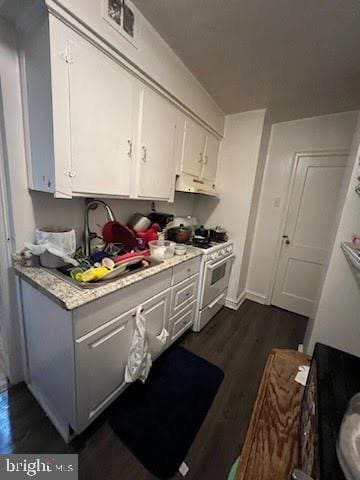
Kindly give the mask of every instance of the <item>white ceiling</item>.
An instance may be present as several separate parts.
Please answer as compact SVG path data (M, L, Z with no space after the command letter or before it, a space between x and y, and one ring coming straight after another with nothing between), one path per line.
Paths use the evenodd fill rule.
M203 85L226 114L268 107L272 110L275 121L360 108L360 0L132 0L135 4Z

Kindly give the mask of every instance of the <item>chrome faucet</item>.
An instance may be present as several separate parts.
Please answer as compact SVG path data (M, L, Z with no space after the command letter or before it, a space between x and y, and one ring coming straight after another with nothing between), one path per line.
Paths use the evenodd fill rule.
M91 240L97 237L96 233L90 231L89 224L89 210L95 210L100 204L105 210L109 221L115 221L115 217L112 210L110 206L104 202L100 200L91 200L86 206L84 219L85 223L85 255L88 256L91 254Z

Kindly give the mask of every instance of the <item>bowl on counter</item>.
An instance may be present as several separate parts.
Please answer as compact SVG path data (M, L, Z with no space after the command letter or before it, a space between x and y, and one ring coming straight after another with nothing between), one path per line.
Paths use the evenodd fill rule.
M181 244L176 244L175 249L175 255L184 255L186 253L187 249L187 245L183 244L179 243Z
M159 260L164 260L173 257L175 252L176 243L172 241L166 240L155 240L149 242L150 251L150 255L156 259Z

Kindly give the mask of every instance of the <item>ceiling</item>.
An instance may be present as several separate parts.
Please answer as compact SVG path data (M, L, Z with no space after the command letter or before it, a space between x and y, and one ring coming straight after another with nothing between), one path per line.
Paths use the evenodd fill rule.
M360 0L132 0L135 4L207 90L216 102L227 114L268 107L272 112L273 120L284 120L360 108Z

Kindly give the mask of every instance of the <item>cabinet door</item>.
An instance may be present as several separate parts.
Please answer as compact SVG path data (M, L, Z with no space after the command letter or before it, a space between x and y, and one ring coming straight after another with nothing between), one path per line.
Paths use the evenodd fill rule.
M215 182L216 178L217 166L220 143L216 137L210 134L207 137L205 153L203 163L202 178L211 182Z
M122 67L106 55L80 37L72 47L72 57L69 67L69 76L71 132L72 184L73 193L124 196L130 196L131 151L132 131L132 108L133 80Z
M134 310L132 310L109 322L90 333L76 340L77 392L78 429L82 430L99 413L110 403L124 386L124 374L135 326Z
M185 125L183 153L182 163L181 172L194 176L199 177L201 173L205 143L205 132L202 127L188 118Z
M174 151L175 127L175 117L176 111L174 107L161 96L149 89L143 88L140 95L140 109L139 113L140 117L140 135L138 144L139 150L138 154L139 158L138 181L138 196L143 198L167 200L172 200L174 193L175 174Z
M142 315L145 320L146 330L149 336L150 346L153 353L154 358L166 348L166 344L164 345L156 341L155 337L159 335L164 328L169 331L169 310L171 291L169 289L143 304L143 308Z

